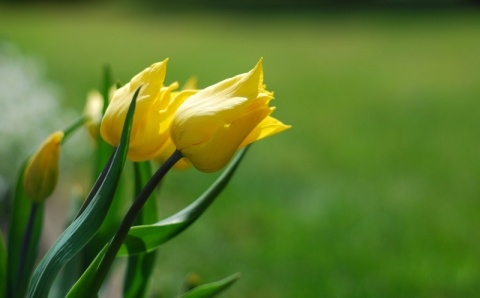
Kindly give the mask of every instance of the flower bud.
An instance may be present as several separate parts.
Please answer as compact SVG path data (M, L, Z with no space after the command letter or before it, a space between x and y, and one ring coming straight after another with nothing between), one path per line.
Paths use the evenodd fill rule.
M197 92L186 99L173 116L170 131L172 140L178 150L198 169L205 172L211 172L218 171L226 165L238 149L255 141L283 131L291 127L269 116L274 111L274 107L269 107L269 103L273 98L273 93L266 90L263 81L262 59L251 71L220 82ZM181 92L176 96L183 96Z
M99 127L102 116L102 112L104 101L102 96L99 91L95 90L91 90L87 96L87 100L84 111L84 115L88 117L86 124L85 124L92 139L96 141L98 140L99 131Z
M58 178L59 166L60 150L61 142L64 136L63 131L58 131L51 134L44 142L36 153L30 159L25 169L24 178L24 187L26 195L34 202L41 203L52 194L56 186Z

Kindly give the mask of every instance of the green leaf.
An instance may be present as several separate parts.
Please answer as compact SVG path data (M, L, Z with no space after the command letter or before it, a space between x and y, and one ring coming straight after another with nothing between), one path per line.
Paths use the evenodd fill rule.
M113 151L113 147L109 144L104 141L100 136L98 140L97 154L96 157L97 158L95 172L95 176L100 175L105 165L108 161ZM112 79L111 70L109 66L105 66L103 74L103 84L101 88L101 92L103 100L102 115L104 115L109 103L109 92L112 85ZM101 133L98 131L98 137ZM98 130L101 129L98 126Z
M183 294L180 298L207 298L215 296L229 287L234 283L240 278L240 274L236 273L222 280L199 286Z
M247 147L240 151L224 172L210 187L205 193L190 205L178 213L168 218L151 225L144 225L132 227L129 232L117 255L118 256L124 256L133 255L141 253L149 252L157 248L164 243L178 235L199 218L203 213L207 209L229 182L239 164L246 152Z
M128 262L127 270L125 275L124 286L124 298L133 298L148 297L151 280L151 274L153 271L155 265L156 255L156 251L151 252L137 255L129 257Z
M7 253L4 240L3 235L0 230L0 297L6 297L7 295L6 290L7 282Z
M125 212L123 206L127 206L128 199L130 198L128 192L126 191L127 177L122 174L120 178L114 198L102 224L95 235L82 251L84 262L82 273L91 261L95 258L98 253L103 247L106 241L110 240L123 217ZM109 160L114 148L100 137L99 137L96 145L94 165L94 177L98 177L102 172ZM112 78L110 66L105 66L103 72L103 80L100 88L103 100L102 115L104 115L109 103L109 92L112 86ZM98 136L100 136L99 125L98 128Z
M149 277L154 265L155 253L148 253L135 256L130 258L126 274L126 278L124 290L124 297L143 297L147 294ZM88 292L99 265L106 251L107 246L104 246L103 250L100 251L94 260L80 278L71 289L67 296L69 298L80 298L85 296ZM152 174L149 161L140 163L134 163L135 177L135 192L139 193L147 181L151 178ZM147 223L154 222L157 218L157 205L155 197L150 197L143 209L139 217L139 221Z
M128 171L124 170L117 185L117 189L114 196L109 209L100 227L97 232L86 246L82 252L84 261L82 273L88 265L96 256L103 247L113 236L125 214L126 208L130 205L131 195L131 186L129 182L130 178L127 174ZM124 166L127 167L128 163Z
M127 270L125 274L124 289L124 298L133 298L146 297L149 291L151 276L155 264L156 252L152 250L152 252L130 256L128 260ZM154 191L151 196L144 205L136 223L137 225L146 224L152 224L158 220L157 199ZM152 176L152 171L150 162L142 162L140 163L134 163L135 183L135 196L136 198L143 188Z
M53 294L53 297L65 297L66 295L82 274L86 268L85 269L83 265L85 257L83 253L79 253L72 258L65 266L54 283L51 290L50 294ZM85 198L83 192L78 190L79 189L73 188L70 200L71 204L69 208L69 214L66 221L65 228L69 225L74 221L79 210Z
M26 258L21 276L18 276L18 272L23 240L29 217L32 206L32 202L27 196L24 191L23 182L24 172L28 159L21 167L19 176L17 180L15 191L13 204L10 221L7 245L8 262L7 267L7 289L8 297L24 297L37 255L37 250L42 228L43 216L43 203L37 203L36 215L26 254Z
M104 181L100 185L97 192L89 194L93 199L87 198L88 204L72 224L66 229L49 250L40 262L33 275L29 286L28 297L47 297L54 279L63 266L81 250L91 239L102 223L109 208L117 186L125 161L128 149L132 121L135 108L136 99L140 88L138 88L134 96L126 117L120 143L115 152L111 164L108 168Z
M88 288L92 281L95 276L96 270L104 255L106 251L107 247L106 244L104 247L98 254L85 271L83 275L79 278L75 284L71 289L66 296L66 298L80 298L85 297L84 293L86 293ZM99 293L95 293L95 297L97 297Z

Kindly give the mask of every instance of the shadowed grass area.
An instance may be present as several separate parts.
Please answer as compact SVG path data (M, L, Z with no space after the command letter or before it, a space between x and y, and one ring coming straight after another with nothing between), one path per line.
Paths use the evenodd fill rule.
M251 69L260 57L264 57L265 79L268 89L275 91L276 116L294 127L290 131L255 144L224 194L197 224L161 250L154 285L157 292L172 297L180 286L179 280L191 271L199 273L207 283L240 270L242 278L225 296L238 297L473 297L480 289L479 187L480 171L480 11L435 12L329 12L284 14L169 13L147 14L103 7L25 8L1 7L0 12L0 37L12 41L26 53L41 56L48 68L47 76L64 88L64 105L81 110L88 89L99 87L102 66L109 62L116 77L124 82L152 63L170 57L166 80L184 82L191 75L197 75L201 87ZM162 214L167 215L194 199L215 177L191 171L170 174L165 184ZM174 188L181 183L189 183L180 190Z

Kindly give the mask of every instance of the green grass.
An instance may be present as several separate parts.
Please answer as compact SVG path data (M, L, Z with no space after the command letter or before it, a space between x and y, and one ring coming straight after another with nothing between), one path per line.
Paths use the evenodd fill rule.
M231 185L201 220L160 252L155 289L170 298L180 286L179 280L189 272L198 272L206 283L238 271L242 272L242 279L226 293L224 297L474 297L480 290L480 200L480 11L466 11L426 13L356 12L277 14L175 13L141 14L136 11L66 7L62 8L1 8L0 12L0 36L14 42L25 54L41 56L48 67L47 77L64 88L64 106L81 110L86 91L99 86L102 66L109 62L116 77L124 82L151 63L170 57L166 82L184 81L191 75L198 76L200 85L204 86L251 69L260 57L264 57L265 77L268 88L275 91L276 116L294 127L290 131L260 142L252 148ZM215 176L190 171L169 175L162 204L166 215L186 204L202 191ZM177 191L174 186L184 182L189 186Z

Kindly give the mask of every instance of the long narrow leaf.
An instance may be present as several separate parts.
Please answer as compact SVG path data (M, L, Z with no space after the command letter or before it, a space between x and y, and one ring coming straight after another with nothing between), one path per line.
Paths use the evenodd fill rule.
M108 161L113 151L113 147L109 144L99 137L98 140L98 145L96 153L96 163L94 171L95 171L95 176L97 176L101 173L104 166ZM112 86L112 74L111 70L109 66L105 66L103 73L103 83L101 87L101 92L103 100L102 112L102 116L104 115L108 106L109 102L110 93L110 89ZM100 127L98 127L98 136L100 136Z
M8 297L24 297L29 280L36 258L38 245L42 228L43 214L43 203L38 203L37 214L34 222L31 236L26 254L27 257L24 264L22 277L18 281L18 273L21 249L26 228L32 204L25 193L23 185L24 172L27 161L21 167L19 176L17 180L15 191L12 211L10 221L7 249L8 256L7 275L7 289Z
M87 292L86 290L91 283L93 278L95 277L96 268L97 268L105 253L108 246L104 246L104 247L98 254L84 273L77 281L73 287L70 290L66 296L66 298L80 298L84 297L84 293ZM94 297L97 297L98 295L96 292Z
M124 165L128 149L132 121L135 108L136 98L140 89L137 89L126 117L120 143L114 154L112 163L106 175L105 179L89 204L77 219L66 229L49 250L39 264L32 277L28 292L29 297L47 297L54 278L65 264L73 257L88 243L100 226L110 206L120 176Z
M148 285L148 278L153 267L155 258L155 253L150 253L136 256L129 260L126 276L126 285L124 289L124 297L143 297L147 293ZM69 298L79 298L84 297L85 293L88 293L90 285L96 273L98 266L106 251L106 245L103 249L99 252L92 263L88 267L80 278L70 290L67 296ZM150 166L148 162L135 164L136 173L136 193L140 192L144 184L151 178L152 174ZM157 217L157 210L156 198L151 197L147 202L142 211L141 216L139 216L141 222L154 222Z
M4 240L3 235L0 230L0 297L5 297L7 296L6 292L7 272L7 253Z
M59 278L56 279L52 287L51 293L54 293L53 297L65 297L68 292L78 279L84 271L83 264L84 255L81 252L72 258L65 266L59 275ZM83 202L85 198L83 192L77 189L73 189L70 200L71 204L69 210L65 227L67 227L74 221Z
M150 287L151 279L151 274L153 271L155 265L156 255L156 251L150 252L129 257L127 269L125 277L124 286L124 298L135 298L148 297Z
M211 204L225 187L230 180L246 152L247 148L243 148L237 155L224 172L211 186L205 193L190 205L178 213L168 218L151 225L147 225L135 226L131 228L117 256L124 256L137 254L151 251L157 248L180 233L197 220Z
M213 297L220 293L229 287L234 283L240 278L240 274L237 273L219 281L206 284L197 287L189 291L181 296L181 298L208 298Z
M121 221L125 210L123 210L122 206L126 206L127 200L126 201L127 193L124 189L126 184L124 174L120 178L114 198L102 224L95 235L82 251L83 264L83 268L82 272L87 268L89 264L103 247L106 241L110 239ZM100 137L99 137L96 143L94 170L94 177L101 175L103 169L108 162L114 148ZM104 115L109 103L110 91L113 84L111 70L108 65L104 67L103 74L103 81L100 88L103 100L102 112L102 116ZM97 130L97 135L100 136L100 128L98 125Z
M112 237L126 212L125 207L129 205L132 193L129 188L130 187L128 179L131 178L127 175L127 171L124 170L117 185L117 189L114 196L109 209L105 216L102 224L94 236L86 246L82 252L84 261L82 272L96 256L103 247ZM127 167L128 163L124 166Z

